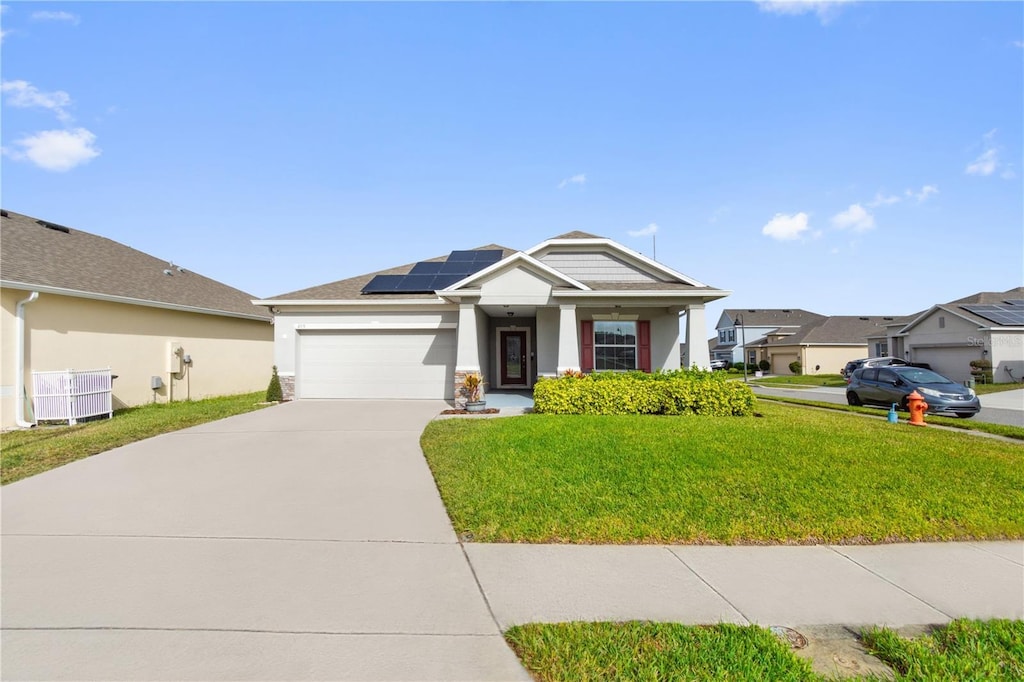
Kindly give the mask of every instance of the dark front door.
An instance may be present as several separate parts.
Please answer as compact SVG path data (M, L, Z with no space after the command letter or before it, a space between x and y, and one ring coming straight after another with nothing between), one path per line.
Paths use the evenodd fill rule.
M528 385L527 364L527 331L500 331L500 338L501 355L500 364L500 377L502 386Z

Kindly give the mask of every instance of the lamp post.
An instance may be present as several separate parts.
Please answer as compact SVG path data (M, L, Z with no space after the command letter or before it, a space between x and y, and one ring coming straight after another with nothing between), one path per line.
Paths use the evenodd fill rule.
M748 384L747 365L747 360L745 346L745 328L742 314L737 315L737 323L739 324L741 332L741 339L742 361L744 376L744 382Z

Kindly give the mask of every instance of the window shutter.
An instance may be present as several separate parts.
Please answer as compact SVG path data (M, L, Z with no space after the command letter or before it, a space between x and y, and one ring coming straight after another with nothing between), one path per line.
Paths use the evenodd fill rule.
M651 373L650 329L650 321L640 320L638 323L638 369L644 372Z
M594 338L593 321L586 320L581 322L581 371L585 373L593 372L594 367Z

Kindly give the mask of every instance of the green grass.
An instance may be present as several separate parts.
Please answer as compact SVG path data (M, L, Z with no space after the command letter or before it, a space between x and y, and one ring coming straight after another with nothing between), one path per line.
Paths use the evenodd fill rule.
M988 394L1020 389L1024 388L1024 384L1020 383L993 383L989 384L976 384L973 388L978 395Z
M625 623L588 623L530 624L511 628L504 636L535 679L541 682L612 680L742 680L795 681L819 679L811 671L809 663L798 658L767 630L754 626L741 626L726 624L704 627L690 627L669 623L629 622Z
M839 374L818 374L813 375L774 376L751 380L751 383L767 385L784 386L795 388L804 387L818 387L822 386L831 387L842 387L846 386L846 380Z
M750 680L830 680L812 672L809 661L798 657L765 628L733 625L695 626L652 622L594 623L575 622L554 624L529 624L510 628L504 636L535 679L541 682L608 680L635 681L644 680ZM897 682L947 682L1024 679L1024 622L1000 620L983 622L959 619L923 637L907 640L886 629L872 629L862 636L869 650L893 668Z
M480 542L653 543L723 543L727 544L834 543L1024 538L1024 446L947 431L920 429L851 415L761 402L758 407L764 417L697 417L528 415L511 419L433 421L424 432L422 445L457 533L470 532Z
M932 415L926 415L925 419L926 423L972 431L977 431L1019 440L1024 440L1024 428L1010 425L999 424ZM826 402L779 396L758 395L759 400L821 408L836 411L884 417L887 411L883 408L862 406L858 407ZM900 412L901 421L908 419L908 413Z
M1024 621L995 620L984 622L960 619L928 635L910 640L904 639L888 629L876 629L864 633L863 638L868 650L896 670L898 680L930 681L991 680L1024 680Z
M164 433L258 409L263 392L192 401L181 401L169 404L154 404L115 411L113 419L101 420L70 426L49 427L41 426L33 429L7 432L0 437L0 483L7 484L113 448Z

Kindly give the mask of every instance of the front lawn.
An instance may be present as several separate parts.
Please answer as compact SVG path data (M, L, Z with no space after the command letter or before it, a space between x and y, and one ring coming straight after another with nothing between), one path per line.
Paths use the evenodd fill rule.
M620 623L531 624L510 628L504 636L535 679L545 682L588 680L827 680L812 672L809 662L799 657L767 630L756 626L719 625L695 627L669 623L634 622ZM893 668L896 680L910 682L957 682L963 680L1024 680L1024 622L1000 620L984 622L958 619L926 636L909 641L888 630L872 630L861 636L869 650Z
M647 543L835 543L1024 538L1024 448L1018 444L865 419L860 416L759 402L760 417L563 416L540 415L473 421L446 420L430 423L421 442L456 531L482 542Z
M70 462L153 436L258 409L264 393L254 393L192 401L181 401L168 404L153 404L116 411L112 419L98 420L71 426L40 426L28 430L10 431L0 436L2 447L0 454L0 483L7 484L57 467Z
M800 375L764 377L759 379L753 379L751 383L767 385L768 386L783 386L796 388L801 387L842 387L846 386L846 380L839 374L818 374L816 375Z
M817 680L808 661L799 659L769 631L760 627L725 624L703 627L692 627L669 623L632 622L620 623L575 623L531 624L510 628L504 636L534 679L544 682L615 680L744 680L786 681Z

